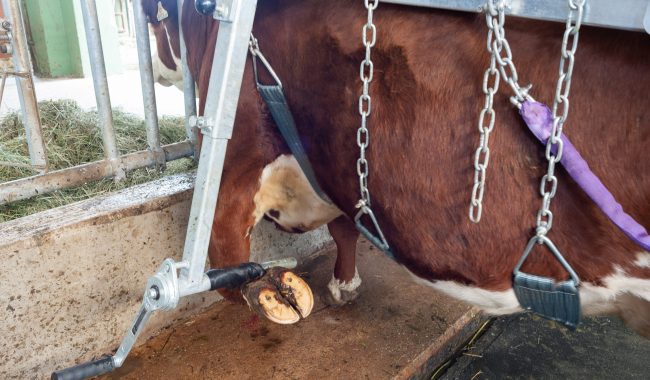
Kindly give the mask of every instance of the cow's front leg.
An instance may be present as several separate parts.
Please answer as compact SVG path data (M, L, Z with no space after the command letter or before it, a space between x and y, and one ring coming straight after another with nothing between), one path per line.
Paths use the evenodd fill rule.
M208 250L211 268L234 266L250 259L250 238L253 226L259 219L254 216L255 208L254 197L260 186L261 167L236 170L237 175L224 174ZM250 307L256 312L274 322L282 324L294 323L310 314L313 307L313 295L307 283L292 272L283 268L270 268L263 277L247 284L241 289L232 290L220 289L219 292L230 301L241 302L245 299Z
M343 215L328 223L328 229L336 244L337 248L337 257L334 269L333 276L328 285L329 294L327 302L332 305L342 305L355 299L358 295L357 289L361 284L361 279L358 273L355 262L356 246L359 234L351 220L347 216Z
M208 249L208 255L211 268L220 268L237 265L243 262L249 261L250 253L250 233L254 223L253 213L254 209L253 197L258 187L258 179L263 167L224 171ZM220 289L219 292L227 299L234 302L244 302L239 289L230 290Z

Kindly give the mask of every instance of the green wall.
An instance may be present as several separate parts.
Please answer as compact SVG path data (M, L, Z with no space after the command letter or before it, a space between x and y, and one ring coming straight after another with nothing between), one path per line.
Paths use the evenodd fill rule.
M84 27L79 0L23 0L31 37L34 69L40 77L77 77L90 76L90 69ZM109 75L122 72L122 65L119 49L119 40L114 18L113 0L96 0L98 10L106 68Z

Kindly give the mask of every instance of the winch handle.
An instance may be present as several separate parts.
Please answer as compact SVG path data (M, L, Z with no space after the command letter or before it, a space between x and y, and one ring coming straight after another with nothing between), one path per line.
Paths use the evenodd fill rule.
M91 362L83 363L73 367L53 372L51 376L51 380L81 380L101 375L113 371L115 368L112 356L107 356Z

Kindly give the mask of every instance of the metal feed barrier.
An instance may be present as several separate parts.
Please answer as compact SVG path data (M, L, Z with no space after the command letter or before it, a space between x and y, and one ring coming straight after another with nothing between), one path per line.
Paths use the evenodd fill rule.
M33 70L28 48L20 0L2 0L7 19L1 24L7 35L0 42L12 56L15 73L1 73L3 88L7 75L12 74L16 77L23 122L26 131L31 167L38 175L7 182L0 184L0 205L11 202L62 189L78 186L90 181L111 178L119 181L131 170L147 167L164 167L166 162L193 155L195 151L196 134L189 125L189 118L197 114L194 83L187 69L184 44L182 50L185 97L185 125L187 133L187 141L161 146L152 68L152 61L147 21L140 0L133 0L133 9L144 110L148 149L120 156L117 147L115 133L96 5L95 0L79 0L84 23L98 113L98 120L104 152L104 160L84 164L56 171L48 171L47 151L43 139L33 80ZM2 165L25 166L20 164L1 162ZM179 11L182 4L179 0Z
M216 206L227 143L232 134L236 110L256 7L257 0L195 0L203 11L209 10L220 23L204 116L191 118L204 135L183 256L180 263L166 258L157 273L147 281L142 304L115 355L53 373L53 379L81 379L105 373L121 366L151 313L156 310L174 309L181 297L227 286L235 286L237 281L258 277L267 268L274 265L294 266L295 260L262 264L248 263L234 269L205 270L208 243ZM34 194L27 187L38 190L60 188L57 182L66 175L72 175L74 184L107 176L119 176L122 171L137 167L160 164L165 160L191 154L193 137L188 124L188 141L161 147L158 136L146 23L138 0L134 1L143 88L146 108L149 150L121 157L115 153L109 102L101 53L94 0L82 0L89 47L93 55L95 84L103 131L106 157L104 161L33 177L0 186L0 203L12 199L21 199ZM583 23L637 31L649 30L649 0L620 0L614 10L609 0L590 0ZM511 0L508 13L517 16L549 20L564 20L566 0ZM479 12L485 2L480 0L453 1L433 0L384 0L389 3ZM184 75L188 121L194 111L194 91L190 75ZM13 3L12 15L14 22L20 19L16 0L3 0L5 4ZM187 74L185 51L183 47L183 70ZM93 171L83 174L84 169Z

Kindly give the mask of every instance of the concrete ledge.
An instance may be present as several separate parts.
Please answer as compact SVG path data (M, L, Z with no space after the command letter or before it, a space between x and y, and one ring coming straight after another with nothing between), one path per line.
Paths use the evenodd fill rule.
M177 175L125 190L0 224L0 258L4 264L0 270L0 308L4 313L0 334L0 378L36 379L49 377L51 371L110 352L116 348L139 306L145 283L165 258L181 259L194 179L192 175ZM259 224L254 232L252 243L253 259L258 261L287 256L306 256L323 247L331 239L324 228L302 236L279 233L271 224ZM175 311L154 314L139 342L176 320L192 315L219 300L218 293L206 293L183 299Z

